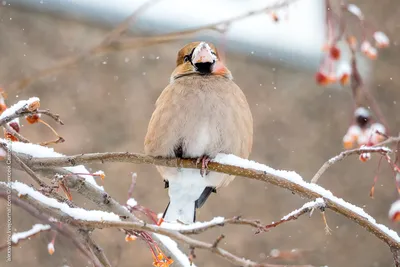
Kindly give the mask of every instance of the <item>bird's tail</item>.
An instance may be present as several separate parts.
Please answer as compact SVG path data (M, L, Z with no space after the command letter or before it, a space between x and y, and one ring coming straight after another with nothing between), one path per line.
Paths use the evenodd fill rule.
M179 221L188 224L192 223L196 221L196 209L201 207L205 202L209 196L215 189L211 187L196 188L196 190L182 190L177 191L172 187L169 188L170 201L163 215L163 219L166 221Z
M183 202L171 199L163 215L164 220L169 222L178 221L188 224L192 223L195 221L196 213L195 203L194 201L190 202Z

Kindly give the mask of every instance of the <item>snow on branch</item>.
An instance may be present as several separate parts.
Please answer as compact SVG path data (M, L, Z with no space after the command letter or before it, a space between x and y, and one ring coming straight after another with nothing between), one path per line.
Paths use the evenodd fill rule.
M293 211L282 218L281 220L287 220L292 217L304 212L307 211L307 212L316 208L324 208L325 206L324 200L321 198L319 198L314 201L309 202L305 203L302 207L298 209Z
M0 116L0 121L2 121L6 119L8 117L11 121L12 119L11 118L19 113L20 113L24 111L33 111L35 108L36 110L35 105L40 102L39 98L36 97L32 97L27 100L22 100L13 105L5 110Z
M366 146L355 149L349 150L347 150L342 152L338 155L330 159L326 162L324 163L311 180L312 183L317 183L319 179L326 170L333 165L338 162L346 158L347 157L355 154L360 155L367 153L378 153L384 155L386 155L392 151L389 148L381 146L365 147Z
M400 248L400 239L397 233L383 225L377 223L373 217L369 215L361 208L351 204L335 196L328 190L318 185L304 181L302 177L295 172L291 171L277 170L262 164L253 161L242 159L236 156L232 155L219 154L209 165L209 170L234 175L266 182L270 183L289 190L302 196L311 199L323 198L327 208L332 210L352 220L372 233L390 246ZM111 152L109 153L97 153L85 154L60 158L34 158L28 159L26 163L34 169L38 169L52 167L58 167L73 166L79 164L113 162L130 162L138 164L142 163L173 167L193 168L198 169L196 165L196 160L186 159L167 159L155 158L141 154L122 152ZM362 149L361 153L366 151L366 149Z
M28 239L40 233L41 232L47 231L51 229L51 225L36 224L32 226L32 227L30 230L13 234L11 238L12 242L16 245L19 241Z
M52 208L58 209L64 213L77 220L83 220L94 221L92 220L101 221L105 220L114 221L120 221L119 216L113 213L96 210L87 210L80 208L73 208L69 207L66 203L60 203L55 199L48 197L37 191L25 184L17 181L8 184L8 186L17 191L19 197L27 195L33 198L38 201L43 203ZM3 182L0 182L0 185L7 185Z
M11 143L10 148L8 142L4 139L0 138L0 144L4 147L15 153L22 153L30 156L36 158L41 158L52 157L50 158L64 157L65 155L54 151L54 149L49 147L33 144L32 143L14 142ZM104 190L103 186L99 186L96 182L94 178L86 168L82 165L78 165L71 167L65 167L64 169L72 173L79 174L79 176L83 178L88 182L99 189ZM2 151L1 155L5 155L6 151ZM0 146L0 150L3 150Z
M210 251L224 258L237 266L260 267L279 267L279 265L275 265L258 263L237 256L211 243L203 242L192 238L184 234L179 230L173 230L156 225L149 224L143 221L120 221L116 220L112 221L106 220L98 220L98 218L91 220L83 215L84 219L68 214L64 208L51 213L53 218L61 222L68 222L69 224L91 229L96 228L116 228L131 229L139 231L146 231L156 233L157 239L165 245L168 249L169 253L172 253L177 260L177 263L186 267L192 266L187 256L182 253L177 246L177 244L174 240L182 242L194 248L202 249ZM51 202L42 202L43 196L38 197L39 192L35 191L38 194L27 194L27 201L34 207L42 211L47 210L46 207L53 207ZM216 218L215 220L205 223L200 223L195 227L200 227L210 225L213 223L221 222L221 218ZM2 182L0 184L0 193L7 190L7 184ZM20 194L19 186L12 186L13 194L17 195ZM193 226L191 230L196 230Z
M49 110L39 110L40 104L40 99L36 97L33 97L27 100L22 100L18 102L12 106L6 109L0 116L0 126L2 126L7 123L12 121L17 118L26 116L34 114L42 114L46 115L50 117L62 125L63 125L63 123L60 118L59 115L51 113Z
M361 208L351 204L342 199L335 196L328 190L316 184L307 182L299 175L295 172L291 171L277 170L262 164L249 160L242 159L233 155L219 154L209 165L209 170L248 178L270 183L286 189L301 196L310 199L322 199L326 208L334 211L342 215L358 224L373 234L382 241L386 243L392 250L397 251L400 249L400 238L396 232L379 223ZM193 168L197 168L195 159L169 159L155 158L140 154L123 152L111 152L109 153L100 153L84 154L73 156L40 158L28 156L22 153L17 153L19 158L33 170L38 171L51 168L76 166L78 164L116 162L124 162L152 164L172 167ZM376 152L389 153L389 150L385 148L373 148L367 151ZM352 154L365 153L368 148L363 148L350 153ZM27 144L19 143L23 147ZM193 231L185 229L181 231Z

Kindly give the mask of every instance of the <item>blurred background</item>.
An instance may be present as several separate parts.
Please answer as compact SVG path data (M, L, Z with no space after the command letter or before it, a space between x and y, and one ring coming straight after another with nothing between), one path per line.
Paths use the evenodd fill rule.
M254 116L254 147L250 158L278 169L295 170L308 181L325 161L342 151L342 140L352 119L353 102L350 88L335 86L321 87L316 84L315 77L322 55L321 50L325 36L325 14L324 1L300 0L278 15L281 19L276 23L271 13L265 13L233 24L225 35L207 31L171 42L136 47L132 49L92 56L88 55L78 63L59 72L37 78L23 88L16 81L58 64L63 59L77 55L99 44L110 31L145 1L54 1L15 0L0 2L0 87L8 93L7 105L34 96L41 98L41 106L61 115L65 125L60 126L46 119L66 141L54 146L57 151L69 155L92 152L120 151L143 152L143 141L156 99L169 81L169 77L174 68L177 51L189 41L201 39L214 42L225 52L226 62L235 79L246 95ZM216 229L197 237L210 243L222 232L226 237L220 245L233 253L256 261L280 264L303 264L338 266L393 266L392 256L386 245L350 221L329 211L325 214L333 234L326 236L322 218L318 212L310 218L306 216L265 233L254 235L252 228L232 226ZM391 47L379 51L379 58L372 63L360 56L359 66L368 88L380 107L393 135L399 131L400 65L400 7L397 0L353 0L363 11L369 23L387 34L391 40ZM320 184L346 200L363 208L380 222L396 230L400 228L388 219L388 211L391 203L398 198L392 172L386 163L382 161L374 200L368 196L378 168L379 157L374 154L371 160L364 164L356 157L352 157L332 167L321 179ZM275 221L306 202L289 192L270 185L238 177L231 185L212 195L197 215L198 220L205 221L217 216L230 217L241 215L246 218L259 219L264 223ZM128 36L147 36L176 31L226 19L267 5L265 1L187 1L163 0L141 13ZM133 196L141 204L156 212L162 212L169 200L161 178L152 165L116 164L90 165L92 171L103 170L108 177L101 183L109 194L122 203L126 202L132 171L138 174L137 184ZM13 248L13 263L5 263L6 251L0 251L1 266L91 266L68 240L60 236L56 238L54 255L49 256L46 247L52 236L45 233ZM139 240L126 244L123 233L113 230L95 231L94 237L115 266L151 266L152 258L146 244ZM43 125L28 125L23 122L22 133L35 143L55 139L50 130ZM13 231L27 231L36 221L21 209L13 208ZM197 250L196 266L232 266L217 256ZM283 251L300 250L283 259L273 259L269 254L274 248ZM7 229L5 205L0 205L0 228ZM24 173L15 171L12 179L31 183ZM93 206L74 195L74 200L88 208ZM0 234L0 244L5 243L5 235Z

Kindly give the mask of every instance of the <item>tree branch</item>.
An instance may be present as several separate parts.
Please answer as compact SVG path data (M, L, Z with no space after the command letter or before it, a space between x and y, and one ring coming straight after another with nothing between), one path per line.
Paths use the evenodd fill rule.
M233 23L249 17L265 13L268 11L283 8L298 0L288 0L271 5L227 19L192 29L154 36L146 37L120 38L121 34L125 31L129 25L133 21L146 9L159 0L150 0L137 9L133 14L126 19L112 31L104 37L104 39L97 45L88 49L77 55L62 59L56 64L48 68L41 70L34 74L12 82L5 87L9 90L15 90L18 92L29 85L37 79L59 72L84 60L89 56L98 56L107 53L131 49L135 49L148 46L170 42L186 37L191 36L202 31L209 30L220 32L226 31L219 28L224 28Z
M365 153L378 153L384 155L385 155L391 152L391 150L385 147L377 146L373 146L375 147L363 147L350 150L347 150L342 152L338 155L330 159L324 163L311 180L311 183L317 183L319 179L326 170L336 163L343 160L344 159L349 156L354 155L359 155Z
M14 130L9 124L5 123L6 124L1 125L5 128L6 132L10 133L13 136L17 138L20 142L29 143L31 142L19 133Z
M99 261L85 246L82 241L77 238L75 233L66 226L62 227L59 227L56 222L54 222L45 210L48 210L48 208L44 206L40 207L42 209L38 209L37 206L33 205L27 201L20 198L14 193L10 195L11 197L13 205L17 205L26 211L34 217L50 225L55 230L72 241L75 246L81 251L83 255L91 261L95 267L102 267L102 265ZM0 183L0 197L7 200L8 196L8 191L7 193L8 188L5 183Z
M28 110L26 106L21 108L20 109L13 113L9 116L3 117L5 118L0 119L0 126L2 126L7 123L17 118L22 117L29 115L39 114L43 114L50 117L51 118L57 122L62 125L64 125L58 114L54 114L48 110L38 110L32 111Z
M213 161L208 166L210 171L219 172L265 182L284 188L305 198L312 199L323 198L327 208L353 221L373 234L382 241L392 248L400 249L400 237L383 225L377 224L375 220L361 209L334 196L327 190L315 184L311 184L304 181L301 177L296 174L279 171L274 170L262 164L254 165L257 168L245 168ZM170 159L158 158L135 153L121 152L111 152L109 153L95 153L53 158L36 158L25 155L24 159L26 164L34 170L48 170L55 167L66 166L75 166L79 164L94 163L117 162L126 162L138 164L151 164L170 167L200 169L201 167L196 164L196 159ZM86 193L92 189L86 184L86 190L81 190L80 186L75 186L83 194L95 196L99 198L98 193ZM248 165L248 162L239 158L234 159L241 160ZM24 155L18 154L21 159Z
M175 230L165 229L162 227L156 225L148 224L142 221L135 222L115 221L107 221L101 220L97 221L85 220L78 220L72 217L60 210L49 207L44 203L33 197L28 194L22 194L20 201L25 202L25 206L32 207L39 210L43 213L48 214L60 221L76 227L85 229L96 228L104 228L108 227L130 229L141 231L145 231L163 235L184 243L192 247L200 249L208 250L238 266L255 267L275 267L284 266L264 263L257 263L237 256L221 248L217 247L218 243L217 241L212 244L200 241L189 237ZM0 197L4 196L7 189L7 183L0 183ZM22 193L13 187L12 194L15 196ZM303 267L313 267L310 265L303 265Z
M19 242L27 240L37 235L41 232L45 232L51 230L51 229L50 225L42 225L36 224L30 230L23 232L13 234L11 240L12 238L12 242L11 244L12 246L16 246L20 243ZM8 246L7 242L6 244L0 246L0 251L8 247Z

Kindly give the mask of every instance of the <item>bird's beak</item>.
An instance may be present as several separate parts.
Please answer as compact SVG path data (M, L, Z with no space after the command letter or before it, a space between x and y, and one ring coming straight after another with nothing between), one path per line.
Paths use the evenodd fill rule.
M195 49L193 52L192 59L192 64L197 65L195 64L202 63L211 63L211 64L215 62L216 57L212 52L211 48L210 47L207 43L203 42L201 42Z

